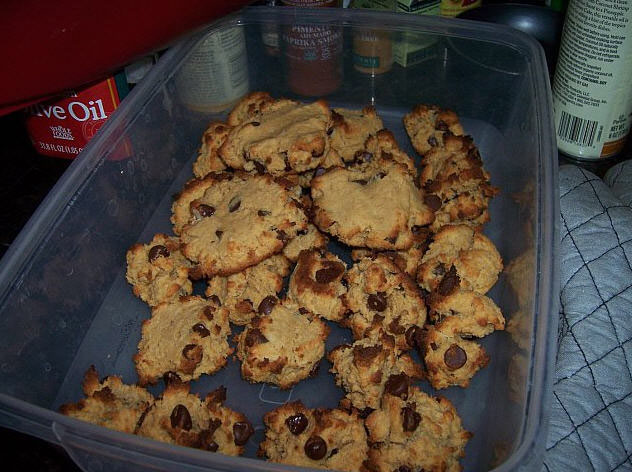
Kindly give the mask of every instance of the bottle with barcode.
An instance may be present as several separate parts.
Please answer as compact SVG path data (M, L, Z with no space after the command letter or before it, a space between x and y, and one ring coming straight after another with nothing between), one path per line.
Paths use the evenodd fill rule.
M552 87L558 148L564 154L580 160L596 160L615 156L623 149L632 121L632 0L571 0L568 5L556 69Z

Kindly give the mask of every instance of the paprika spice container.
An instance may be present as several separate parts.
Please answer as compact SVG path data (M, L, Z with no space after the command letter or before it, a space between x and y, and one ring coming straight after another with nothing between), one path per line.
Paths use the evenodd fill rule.
M295 93L306 96L319 96L331 94L337 90L342 84L342 59L343 41L341 28L332 26L316 25L291 24L283 26L281 38L286 67L288 87ZM293 7L335 7L340 6L338 0L282 0L282 5Z

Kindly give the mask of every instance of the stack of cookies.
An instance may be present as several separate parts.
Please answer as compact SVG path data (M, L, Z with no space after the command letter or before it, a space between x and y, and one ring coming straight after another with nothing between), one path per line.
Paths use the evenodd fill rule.
M345 395L337 409L308 408L299 401L285 404L264 415L265 438L259 446L259 455L276 462L347 471L458 470L469 437L452 403L426 394L412 383L426 378L436 390L455 385L465 387L490 358L476 340L504 327L502 312L487 295L503 267L499 252L480 229L489 219L488 204L497 191L491 184L476 147L453 112L421 105L404 117L404 125L422 164L420 172L371 106L361 110L333 109L321 100L306 104L255 91L238 103L225 122L212 122L204 133L193 175L172 204L173 235L156 234L148 244L136 244L127 252L127 278L135 294L151 307L151 317L143 323L135 362L139 385L126 387L114 376L100 383L93 369L86 375L85 400L63 407L62 412L107 426L165 441L227 454L239 455L254 429L244 416L223 406L224 388L211 393L203 400L189 392L189 382L219 371L234 352L245 382L272 384L284 390L315 374L323 356L331 362L330 372ZM334 324L350 330L352 340L326 353L325 340ZM163 378L167 388L156 400L143 388ZM204 294L193 295L193 286L204 280ZM330 240L349 250L329 252ZM424 365L413 360L417 349Z

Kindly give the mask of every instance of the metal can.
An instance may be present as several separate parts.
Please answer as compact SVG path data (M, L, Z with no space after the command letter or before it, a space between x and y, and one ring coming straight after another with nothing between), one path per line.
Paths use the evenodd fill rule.
M596 160L613 156L622 150L632 122L632 21L632 0L571 0L568 6L557 64L552 87L558 148L562 153L577 159Z

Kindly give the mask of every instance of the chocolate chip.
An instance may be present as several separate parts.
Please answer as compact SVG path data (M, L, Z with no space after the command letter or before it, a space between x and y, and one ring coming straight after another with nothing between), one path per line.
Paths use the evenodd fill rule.
M212 452L216 452L218 450L219 446L216 442L212 440L207 440L209 441L202 441L202 449Z
M329 127L331 128L328 128L326 132L328 134L326 135L331 135L333 131L333 127Z
M466 363L467 359L467 354L461 347L456 344L452 344L444 353L444 361L449 370L456 370L462 367Z
M437 195L433 194L428 194L424 196L424 202L431 210L436 212L436 211L440 209L442 205L442 201L441 200Z
M257 310L261 314L269 315L279 300L274 296L270 295L264 298L260 303Z
M427 142L430 146L435 147L438 145L438 142L435 136L433 135L432 135L428 138Z
M222 302L217 295L211 295L211 296L207 298L218 306L222 306ZM213 311L215 311L215 308L213 308ZM212 307L208 307L206 308L210 308Z
M179 403L172 411L170 416L170 420L172 428L178 428L183 430L188 431L192 428L192 420L189 412L185 406Z
M233 429L234 443L239 446L246 444L248 440L254 433L254 429L250 423L246 421L247 422L237 422L233 424Z
M235 305L235 308L241 313L249 313L253 311L254 309L252 302L248 299L238 301Z
M247 334L246 333L245 343L247 347L251 347L263 343L268 342L268 339L263 335L259 329L254 328L249 330Z
M388 237L384 238L386 241L392 244L396 244L395 243L397 239L397 237Z
M459 287L460 279L456 272L454 264L450 269L445 275L441 281L438 285L437 290L440 295L446 296L452 293L455 289Z
M375 311L382 312L387 308L387 302L386 297L384 292L378 292L375 294L371 294L368 296L367 303L368 308Z
M264 174L266 172L266 168L259 162L255 160L256 161L252 161L256 171L260 175Z
M298 231L297 232L297 236L302 236L307 234L309 232L306 230L300 230Z
M330 264L325 264L325 267L316 271L315 276L315 280L319 283L324 284L329 283L333 281L337 278L344 273L345 267L340 263L332 261L326 261L329 262L333 262Z
M222 236L224 232L220 230L216 230L215 233L219 241L220 239L221 241Z
M285 163L285 167L284 170L286 171L290 171L292 168L289 161L287 152L283 152L281 153L282 155Z
M207 320L212 321L214 317L214 312L216 308L212 306L206 306L203 313Z
M155 261L157 258L162 257L169 257L170 253L168 249L163 245L156 245L151 248L148 255L148 259L150 263Z
M163 380L166 386L168 386L171 384L175 383L179 383L181 382L181 378L175 372L169 371L170 372L166 372L163 376Z
M354 154L354 158L356 162L361 163L366 163L370 162L373 158L373 154L367 151L362 150L359 150Z
M338 448L333 448L329 456L330 458L335 455L339 452Z
M260 126L260 122L254 121L250 123L252 126L256 127Z
M417 344L418 330L420 329L416 326L411 326L406 330L405 337L406 341L409 346L414 348Z
M327 450L327 445L325 441L319 436L314 435L309 438L306 442L304 446L304 450L306 455L311 459L315 460L319 460L326 456Z
M311 156L316 158L317 157L321 157L324 153L324 146L322 149L318 150L312 150L311 155Z
M365 407L365 408L359 411L358 412L358 416L363 419L366 419L374 410L373 408L369 407Z
M436 351L438 349L438 345L436 343L432 342L431 341L430 346L432 349L432 350Z
M199 334L202 338L206 337L210 335L210 332L203 323L196 323L192 328L193 331Z
M290 432L295 435L299 435L307 428L308 424L308 419L303 413L298 413L298 414L290 416L286 418L285 422Z
M449 128L447 123L442 120L438 120L435 125L435 129L442 131L447 131Z
M271 212L266 210L258 210L257 214L259 215L257 216L263 217L267 216L271 214Z
M401 413L403 417L403 427L404 431L412 431L416 430L421 420L421 415L415 411L416 410L408 405L401 409Z
M285 231L281 230L277 230L277 237L275 237L285 243L286 242L290 239L289 238Z
M303 307L299 307L298 311L302 314L305 315L309 313L310 313L309 310Z
M395 472L413 472L412 469L405 465L403 465L398 468L393 471Z
M237 211L241 205L241 201L239 197L233 197L229 203L229 204L228 208L230 213Z
M364 186L368 184L368 181L364 179L359 179L357 180L353 180L351 181L360 185Z
M194 361L196 364L200 362L202 358L202 347L195 344L188 344L182 349L182 354L187 360Z
M200 204L196 206L197 213L198 212L201 217L208 217L212 216L215 212L215 208L209 205L205 204Z
M344 287L348 289L349 285L348 281L344 278L342 280L341 278L341 283Z
M385 392L390 394L401 398L405 400L408 394L408 389L410 382L410 380L408 376L402 373L403 374L399 374L391 375L388 379L385 385Z
M399 315L391 321L388 326L388 330L392 333L396 335L400 335L405 333L406 328L399 323L400 319Z

